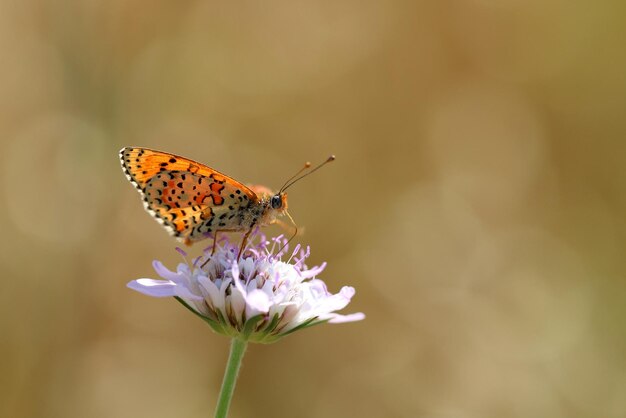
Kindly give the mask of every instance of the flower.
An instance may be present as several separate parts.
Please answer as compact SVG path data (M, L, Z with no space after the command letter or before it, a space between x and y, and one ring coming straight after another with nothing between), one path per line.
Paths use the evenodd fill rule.
M297 330L325 322L332 323L352 322L364 319L364 313L342 315L334 312L347 306L355 293L354 287L345 286L335 295L328 291L325 283L316 277L324 270L326 263L310 268L304 263L310 254L310 248L303 250L299 244L287 260L283 261L288 249L287 242L281 235L268 241L266 237L257 233L250 240L238 261L239 247L224 238L216 247L212 256L209 248L204 251L204 255L188 262L184 251L178 248L185 262L179 264L175 272L168 270L160 261L154 260L153 265L156 273L165 280L142 278L129 282L128 287L148 296L159 297L174 297L209 324L215 332L255 342L271 343Z

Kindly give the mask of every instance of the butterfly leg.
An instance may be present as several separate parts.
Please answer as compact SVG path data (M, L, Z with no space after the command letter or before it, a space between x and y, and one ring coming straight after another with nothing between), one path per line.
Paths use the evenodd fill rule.
M214 254L216 250L217 239L217 235L219 231L215 231L213 239L213 243L210 257L207 258L200 267L200 268L204 268L205 265L210 261Z
M254 222L245 234L242 241L237 259L238 262L244 250L248 239L250 235L254 228L255 224Z
M216 250L217 238L217 236L219 231L215 231L214 233L213 244L211 253L211 257L213 256Z

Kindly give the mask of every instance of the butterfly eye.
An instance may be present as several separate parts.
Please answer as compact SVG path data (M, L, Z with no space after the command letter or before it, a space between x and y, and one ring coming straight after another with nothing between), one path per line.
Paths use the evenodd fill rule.
M271 199L271 204L272 208L277 209L281 207L282 205L282 200L280 195L273 195Z

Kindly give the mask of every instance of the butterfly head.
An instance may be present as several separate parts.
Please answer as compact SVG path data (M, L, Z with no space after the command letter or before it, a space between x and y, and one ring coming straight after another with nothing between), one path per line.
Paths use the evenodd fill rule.
M271 197L270 200L270 204L272 208L272 209L276 210L285 211L287 208L287 194L284 192L279 192Z
M274 212L275 211L282 212L287 209L287 193L280 191L276 192L263 185L248 185L249 188L256 193L262 206L267 210Z

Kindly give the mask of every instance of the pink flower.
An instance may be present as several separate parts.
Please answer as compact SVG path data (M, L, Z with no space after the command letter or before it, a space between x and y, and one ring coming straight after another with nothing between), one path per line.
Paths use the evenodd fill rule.
M213 255L207 249L204 256L187 263L183 250L178 249L186 261L179 264L175 272L169 270L161 262L154 260L153 265L156 273L165 280L142 278L129 282L128 287L146 295L156 297L174 297L209 324L216 332L254 342L271 343L294 331L325 322L332 323L352 322L364 319L363 312L344 315L335 312L347 306L355 293L354 287L345 286L335 295L328 291L325 283L316 277L324 270L326 264L310 268L304 263L311 253L309 247L305 251L298 245L286 261L282 261L287 251L286 241L281 236L268 241L264 236L256 234L245 249L241 258L237 261L238 247L225 239L217 247Z

